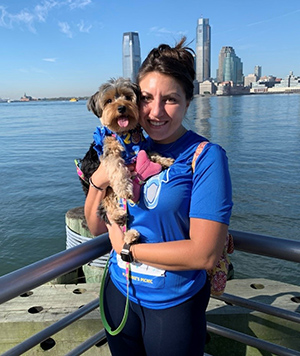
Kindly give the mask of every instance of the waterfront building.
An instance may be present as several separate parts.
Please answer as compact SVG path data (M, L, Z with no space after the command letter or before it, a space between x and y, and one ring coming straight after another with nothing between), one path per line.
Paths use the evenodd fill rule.
M141 63L140 45L139 36L137 32L127 32L123 34L123 44L122 46L123 54L122 58L123 62L123 77L128 78L135 82Z
M268 92L273 93L300 93L300 77L295 77L292 71L286 77L279 82L277 81L273 87L268 89Z
M269 76L264 76L260 78L257 82L253 82L250 91L252 93L260 93L271 92L271 89L277 84L281 82L281 79L279 79L271 75Z
M256 78L260 79L262 75L262 67L258 65L257 64L254 68L254 74L258 77Z
M199 93L200 95L211 94L215 94L217 89L215 83L209 80L207 80L199 84Z
M238 85L243 84L243 64L240 58L235 54L235 50L229 46L224 46L221 50L219 56L219 64L217 72L217 79L218 83L227 82L232 82L236 85L237 83Z
M254 83L257 82L258 78L256 74L250 74L244 77L244 86L247 87L251 87L253 82Z
M220 96L223 95L241 95L248 94L250 93L250 89L249 87L245 87L242 85L237 85L231 81L223 81L217 85L216 95Z
M211 29L209 23L209 19L199 18L197 23L196 36L196 82L201 83L211 78Z
M300 85L300 77L295 77L292 71L283 79L282 79L280 83L276 83L275 86L278 87L298 87L299 89Z
M26 102L34 100L31 96L26 95L26 93L24 93L24 96L20 98L20 101L22 101Z

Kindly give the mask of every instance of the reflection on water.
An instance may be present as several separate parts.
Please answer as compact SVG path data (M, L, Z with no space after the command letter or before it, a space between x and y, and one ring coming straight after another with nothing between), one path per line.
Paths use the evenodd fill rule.
M300 206L299 202L300 180L300 95L250 95L248 96L214 97L196 97L192 103L188 112L188 118L189 128L193 129L213 142L220 144L226 150L229 162L232 181L234 206L231 221L231 228L236 230L249 231L260 234L300 240L299 231ZM280 272L279 278L285 281L295 280L300 284L300 272L296 277L292 271L300 267L291 263L280 262L277 270L272 267L272 259L256 256L252 258L252 264L247 265L247 271L243 269L243 261L246 255L237 252L233 257L243 277L247 276L265 275L266 266L270 265L268 272L273 279L278 279L278 268Z
M199 133L203 136L210 140L211 138L210 134L211 128L210 124L211 112L211 97L203 97L199 96L200 97L195 97L190 106L187 117L189 118L185 122L186 126L190 129L195 131Z

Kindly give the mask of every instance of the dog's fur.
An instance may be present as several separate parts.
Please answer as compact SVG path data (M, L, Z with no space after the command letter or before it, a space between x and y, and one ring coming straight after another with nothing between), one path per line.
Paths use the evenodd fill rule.
M87 107L91 111L98 117L103 125L118 135L124 135L129 131L135 129L138 125L139 114L138 105L140 94L139 87L128 79L119 78L117 79L112 79L100 87L98 91L88 100ZM119 198L133 199L133 187L131 178L131 174L122 157L124 147L112 136L108 136L104 139L103 154L100 158L100 162L105 168L108 175L111 186L107 188L106 196L102 201L99 210L100 217L109 223L106 213L109 215L110 219L120 225L125 225L127 217L126 211L119 205ZM89 178L99 165L99 161L92 144L89 151L81 162L81 168L86 178ZM149 155L150 159L154 162L161 164L163 168L167 168L172 164L174 160L169 158L165 158L153 153ZM131 229L125 233L124 241L129 244L138 239L139 233L135 230ZM86 194L88 189L83 184L83 188Z

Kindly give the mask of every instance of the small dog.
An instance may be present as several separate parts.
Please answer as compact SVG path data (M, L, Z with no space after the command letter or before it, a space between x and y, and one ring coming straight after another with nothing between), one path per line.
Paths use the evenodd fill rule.
M95 148L100 147L100 161L105 168L108 175L111 186L107 188L106 195L99 208L99 216L108 223L107 213L110 219L120 225L125 225L127 217L126 211L120 204L120 198L127 199L134 199L134 187L132 174L127 165L136 162L136 166L138 165L137 158L138 152L144 153L147 149L147 144L141 128L138 123L139 115L138 104L140 96L140 92L139 87L128 79L122 78L117 79L112 79L102 85L99 89L88 101L87 106L89 110L99 117L103 127L97 129L97 140L91 146L85 157L82 161L82 170L89 172L85 176L89 178L99 165L99 161L95 162ZM149 154L150 161L139 163L139 177L141 177L139 184L143 184L143 179L157 173L173 164L174 160L170 158L166 158L154 153ZM139 234L135 229L130 229L125 233L124 240L127 243L131 243L139 238ZM148 176L144 173L148 170ZM90 164L85 162L90 160ZM86 190L87 186L82 189ZM88 166L92 166L91 170Z

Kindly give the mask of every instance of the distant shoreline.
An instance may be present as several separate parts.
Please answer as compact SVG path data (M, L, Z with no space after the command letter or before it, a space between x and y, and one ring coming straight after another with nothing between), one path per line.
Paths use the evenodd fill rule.
M23 103L32 102L36 102L63 101L69 101L73 98L76 98L76 101L83 101L83 100L87 101L90 97L91 96L86 96L82 97L63 97L43 98L33 99L25 101L26 100L14 99L0 99L0 103L6 103L19 102ZM252 95L261 95L266 94L264 95L277 94L300 94L300 89L295 89L297 90L283 91L268 91L260 92L238 93L230 93L221 95L213 94L195 94L194 97L201 97L214 96L218 97L227 96L231 96Z
M11 99L0 99L0 103L20 102L23 103L33 102L50 101L70 101L70 100L75 97L56 97L52 98L41 98L29 100ZM83 100L88 100L90 96L85 96L87 97L76 97L76 98L78 101Z

